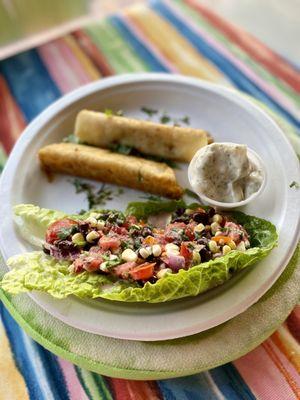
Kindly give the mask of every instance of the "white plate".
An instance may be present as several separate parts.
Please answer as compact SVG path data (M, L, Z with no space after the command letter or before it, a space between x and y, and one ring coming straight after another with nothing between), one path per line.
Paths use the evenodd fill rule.
M292 181L300 181L298 160L291 146L280 129L268 115L242 96L229 89L195 79L165 74L133 74L104 79L83 87L67 95L48 108L29 125L14 148L2 176L0 191L0 248L5 258L33 249L16 233L12 220L11 206L18 203L33 203L44 207L60 209L71 213L86 207L84 196L74 194L74 189L67 176L60 176L50 185L40 171L36 155L39 148L48 143L59 141L73 130L74 119L78 111L84 108L99 110L106 108L121 109L128 115L136 117L146 117L139 111L142 105L166 111L176 117L190 116L192 126L206 129L212 133L215 141L245 143L259 154L266 164L268 181L263 194L243 210L248 213L271 220L277 227L280 236L279 245L268 257L223 286L204 295L163 304L127 304L101 300L85 301L73 297L63 300L57 300L48 295L35 292L30 295L38 304L54 316L68 324L82 330L117 338L154 341L182 337L200 332L222 323L242 312L259 299L279 276L287 264L295 248L299 233L299 192L288 187ZM112 201L109 207L124 209L128 201L139 198L142 193L128 189L120 198ZM187 187L186 169L177 173L181 183Z

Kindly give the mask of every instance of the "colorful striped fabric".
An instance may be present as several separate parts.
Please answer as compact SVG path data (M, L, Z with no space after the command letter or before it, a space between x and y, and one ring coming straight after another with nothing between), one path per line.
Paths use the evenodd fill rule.
M300 72L290 64L247 33L225 21L195 0L157 0L146 6L136 6L100 22L0 62L0 171L14 143L26 125L47 106L62 95L86 83L113 74L142 71L159 71L186 74L230 86L234 86L264 103L297 130L300 126ZM284 324L264 343L248 354L232 363L189 377L152 382L148 381L135 381L107 378L80 368L55 356L28 337L1 305L0 346L0 399L35 399L41 400L62 399L82 400L93 399L142 400L155 399L178 400L209 399L262 399L283 400L300 399L300 306L295 309Z

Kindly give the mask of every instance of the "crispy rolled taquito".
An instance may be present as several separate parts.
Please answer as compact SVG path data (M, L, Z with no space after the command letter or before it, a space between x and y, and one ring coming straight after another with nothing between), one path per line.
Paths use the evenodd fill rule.
M153 161L141 158L114 153L107 150L85 145L79 145L71 143L61 143L44 146L39 152L39 156L43 169L49 172L58 172L97 180L116 184L172 198L179 198L183 192L182 188L177 183L174 171L166 164Z
M81 142L92 145L104 148L110 148L115 144L123 144L134 148L143 154L152 155L183 162L190 162L197 150L211 142L211 138L207 132L203 130L184 127L169 126L152 122L116 116L108 116L104 113L85 110L81 110L77 116L75 126L75 134Z

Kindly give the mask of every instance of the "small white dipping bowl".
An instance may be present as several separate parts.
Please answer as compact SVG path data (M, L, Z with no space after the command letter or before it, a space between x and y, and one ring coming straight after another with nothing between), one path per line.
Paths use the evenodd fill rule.
M254 164L258 166L262 173L263 178L262 183L258 191L254 192L251 196L241 201L237 202L223 202L211 199L201 192L192 186L192 188L200 198L203 203L214 207L220 209L230 209L240 207L245 205L253 201L257 197L261 194L264 189L266 184L267 176L266 168L263 161L257 153L253 150L247 147L247 153L248 157ZM193 164L193 160L197 159L199 155L206 147L206 146L199 149L194 156L189 165L188 172L188 177L191 185L191 170ZM236 144L237 143L225 142L220 143L226 145Z

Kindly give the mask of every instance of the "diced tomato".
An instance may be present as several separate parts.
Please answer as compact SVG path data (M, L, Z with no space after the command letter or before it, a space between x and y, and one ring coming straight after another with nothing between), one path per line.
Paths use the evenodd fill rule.
M105 251L110 250L116 250L120 247L121 243L121 242L118 238L114 237L106 236L102 236L99 241L99 245L101 248L101 249Z
M137 220L135 216L128 216L125 221L123 225L127 230L131 225L137 224Z
M77 225L79 223L69 218L64 218L53 223L47 228L46 235L46 242L52 244L57 240L59 239L59 232L63 229L69 228L73 225Z
M111 229L111 231L116 233L120 235L128 235L128 232L126 228L124 227L116 226L112 226Z
M98 270L103 260L100 258L95 258L85 264L84 267L87 271L92 272Z
M188 226L185 231L185 234L191 242L192 241L195 239L194 229L193 231L192 227Z
M189 243L184 242L182 243L181 244L180 251L180 255L184 257L186 261L188 261L192 258L193 254L191 249L189 249L188 244Z
M82 259L78 258L73 262L73 270L75 273L79 273L83 271L84 270L83 266L84 264Z
M132 279L135 280L147 280L151 278L153 276L154 272L154 265L155 267L156 263L147 263L147 262L140 265L129 271L129 273Z
M134 262L128 262L123 264L122 264L114 268L114 273L118 276L125 279L128 278L129 272L129 271L135 267L136 267L136 263Z

